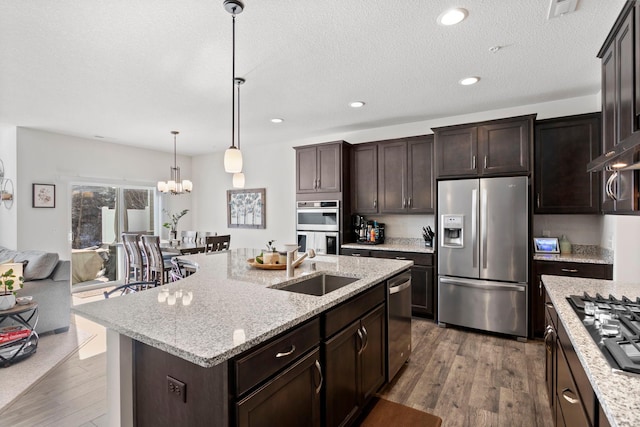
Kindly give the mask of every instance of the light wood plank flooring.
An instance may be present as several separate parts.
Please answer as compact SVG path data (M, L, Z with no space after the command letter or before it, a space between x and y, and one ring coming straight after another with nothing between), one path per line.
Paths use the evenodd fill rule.
M522 343L509 339L450 328L440 328L431 321L414 319L412 335L414 349L410 360L395 380L380 392L384 398L441 416L444 427L463 426L538 426L553 427L544 381L544 345L538 341ZM106 425L106 359L104 353L82 360L74 355L49 373L37 384L0 414L0 426L81 426L85 427Z

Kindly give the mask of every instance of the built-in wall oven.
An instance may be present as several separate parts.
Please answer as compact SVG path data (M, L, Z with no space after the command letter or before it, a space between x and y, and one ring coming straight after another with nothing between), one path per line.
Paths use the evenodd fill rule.
M299 251L304 252L312 248L317 254L339 254L340 247L339 242L340 212L339 201L335 200L331 201L297 201L296 218L297 239L299 247Z

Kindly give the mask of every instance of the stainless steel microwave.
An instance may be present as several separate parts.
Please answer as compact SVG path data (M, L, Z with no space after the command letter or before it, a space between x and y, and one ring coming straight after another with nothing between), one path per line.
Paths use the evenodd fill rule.
M332 201L301 201L297 202L296 217L296 229L299 231L339 231L340 222L339 205L339 201L336 200Z

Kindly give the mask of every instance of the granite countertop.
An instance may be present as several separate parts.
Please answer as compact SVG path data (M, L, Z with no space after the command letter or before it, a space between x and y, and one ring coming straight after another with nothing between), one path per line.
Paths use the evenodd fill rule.
M570 295L580 295L585 291L594 296L597 291L603 295L611 294L619 298L623 295L633 299L640 295L640 283L626 283L603 280L542 275L542 280L558 314L560 320L563 324L611 426L628 427L640 425L640 374L621 373L613 372L611 367L566 299Z
M547 261L568 262L582 263L601 264L612 264L612 262L602 255L596 254L534 254L533 260Z
M175 283L133 294L75 306L72 311L119 333L204 367L212 367L256 345L269 339L410 267L414 262L408 261L325 255L305 260L295 271L295 278L287 279L285 270L262 270L251 267L246 261L261 252L257 249L237 249L231 251L180 257L198 266L197 273ZM295 293L271 288L298 281L324 272L361 279L321 297ZM183 297L176 297L176 292L180 292Z
M434 253L435 251L433 247L425 247L423 239L399 238L387 238L385 243L376 245L352 243L341 244L341 248L352 249L360 249L394 251L425 253Z

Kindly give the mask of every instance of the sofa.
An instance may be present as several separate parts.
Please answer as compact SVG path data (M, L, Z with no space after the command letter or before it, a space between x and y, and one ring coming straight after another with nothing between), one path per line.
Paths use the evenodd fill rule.
M0 263L11 261L24 263L23 276L25 280L22 289L17 289L17 297L30 295L38 304L39 318L36 328L37 334L66 332L69 328L71 307L70 276L70 260L60 260L58 254L54 253L34 250L16 251L0 246Z

